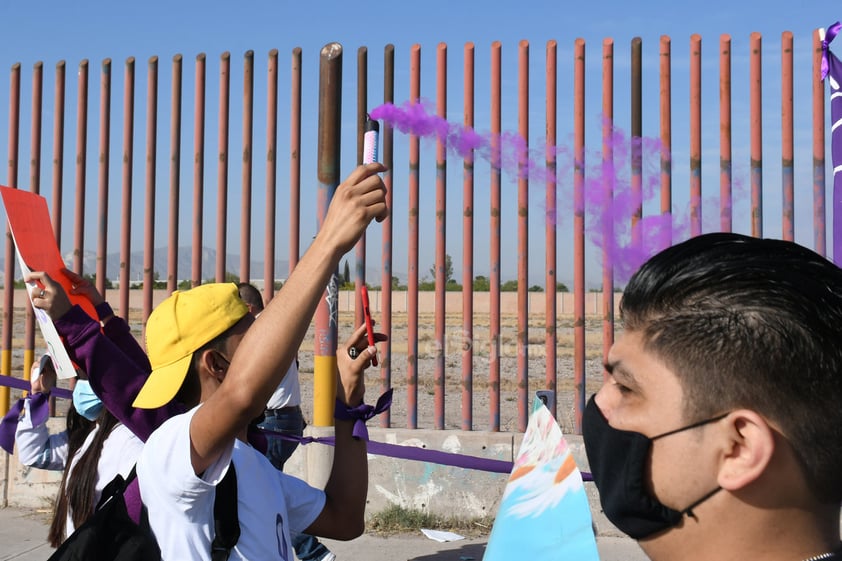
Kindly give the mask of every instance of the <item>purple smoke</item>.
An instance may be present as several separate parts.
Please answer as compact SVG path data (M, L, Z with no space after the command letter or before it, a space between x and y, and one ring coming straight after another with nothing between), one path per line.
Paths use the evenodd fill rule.
M678 224L670 213L642 217L633 223L633 217L646 201L656 200L659 195L661 146L660 141L646 138L632 139L617 127L608 127L612 132L606 143L613 151L613 160L604 162L601 149L585 154L585 224L587 238L602 251L608 265L613 267L615 280L623 284L647 258L673 243L687 237L687 224ZM371 118L384 121L401 132L444 142L449 152L463 158L473 154L474 160L485 160L500 167L502 172L515 178L526 177L537 183L556 182L560 191L570 194L557 198L562 201L572 201L575 166L570 146L545 146L528 150L525 140L517 133L504 133L496 137L490 133L482 134L464 125L451 123L433 113L423 101L416 103L406 102L402 105L384 104L370 111ZM638 181L640 192L633 192L632 161L632 142L637 143L641 156L641 169ZM572 216L572 209L545 208L547 220L557 223L559 216ZM547 154L556 154L556 171L549 170L546 165ZM495 145L499 147L499 161L492 150ZM691 201L691 207L702 202Z

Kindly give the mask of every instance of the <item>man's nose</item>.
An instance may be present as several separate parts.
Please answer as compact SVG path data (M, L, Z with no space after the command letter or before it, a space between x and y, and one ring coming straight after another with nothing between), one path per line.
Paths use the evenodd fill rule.
M597 406L606 420L610 422L611 401L612 401L609 381L605 381L598 392L596 394L594 398L596 406Z

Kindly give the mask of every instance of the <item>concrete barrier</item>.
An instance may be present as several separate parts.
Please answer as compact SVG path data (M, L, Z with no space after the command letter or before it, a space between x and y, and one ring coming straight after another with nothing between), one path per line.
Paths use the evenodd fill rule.
M442 515L471 518L495 515L509 475L382 456L369 455L369 478L367 512L373 514L395 505ZM370 427L370 440L512 462L522 440L522 434L475 431L388 429ZM61 472L53 472L21 466L16 455L0 454L0 485L3 506L39 509L51 508L61 479ZM332 461L333 447L314 443L298 448L286 465L286 471L317 486L323 486L327 479ZM622 535L602 514L594 485L586 482L585 487L591 507L595 530L599 536L618 536ZM581 436L572 435L566 437L578 466L583 471L589 471ZM306 434L310 436L332 436L333 428L307 427ZM49 420L50 432L60 432L65 420L57 417Z

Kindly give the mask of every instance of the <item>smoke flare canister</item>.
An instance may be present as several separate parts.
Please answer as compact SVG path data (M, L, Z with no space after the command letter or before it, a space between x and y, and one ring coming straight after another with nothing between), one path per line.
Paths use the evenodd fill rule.
M378 147L379 125L378 121L371 119L370 116L366 115L366 120L364 136L363 159L362 163L365 164L373 163L378 161Z

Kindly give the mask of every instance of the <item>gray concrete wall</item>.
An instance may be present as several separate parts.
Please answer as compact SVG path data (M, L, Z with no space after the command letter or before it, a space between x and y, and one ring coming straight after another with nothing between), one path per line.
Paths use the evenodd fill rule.
M393 504L440 514L470 518L495 515L509 474L491 473L423 462L369 455L368 513L376 513ZM500 460L512 461L521 442L522 434L486 432L388 429L370 427L370 440ZM0 494L2 505L38 509L50 509L61 479L61 473L22 467L15 456L0 452ZM318 443L298 447L286 466L286 471L320 487L325 483L332 461L332 448ZM590 483L585 483L597 534L603 536L621 536L601 513L595 487ZM577 464L582 471L589 471L581 437L573 435L567 438ZM308 427L307 434L314 436L332 435L332 429ZM64 418L52 418L50 430L59 431L64 422Z

